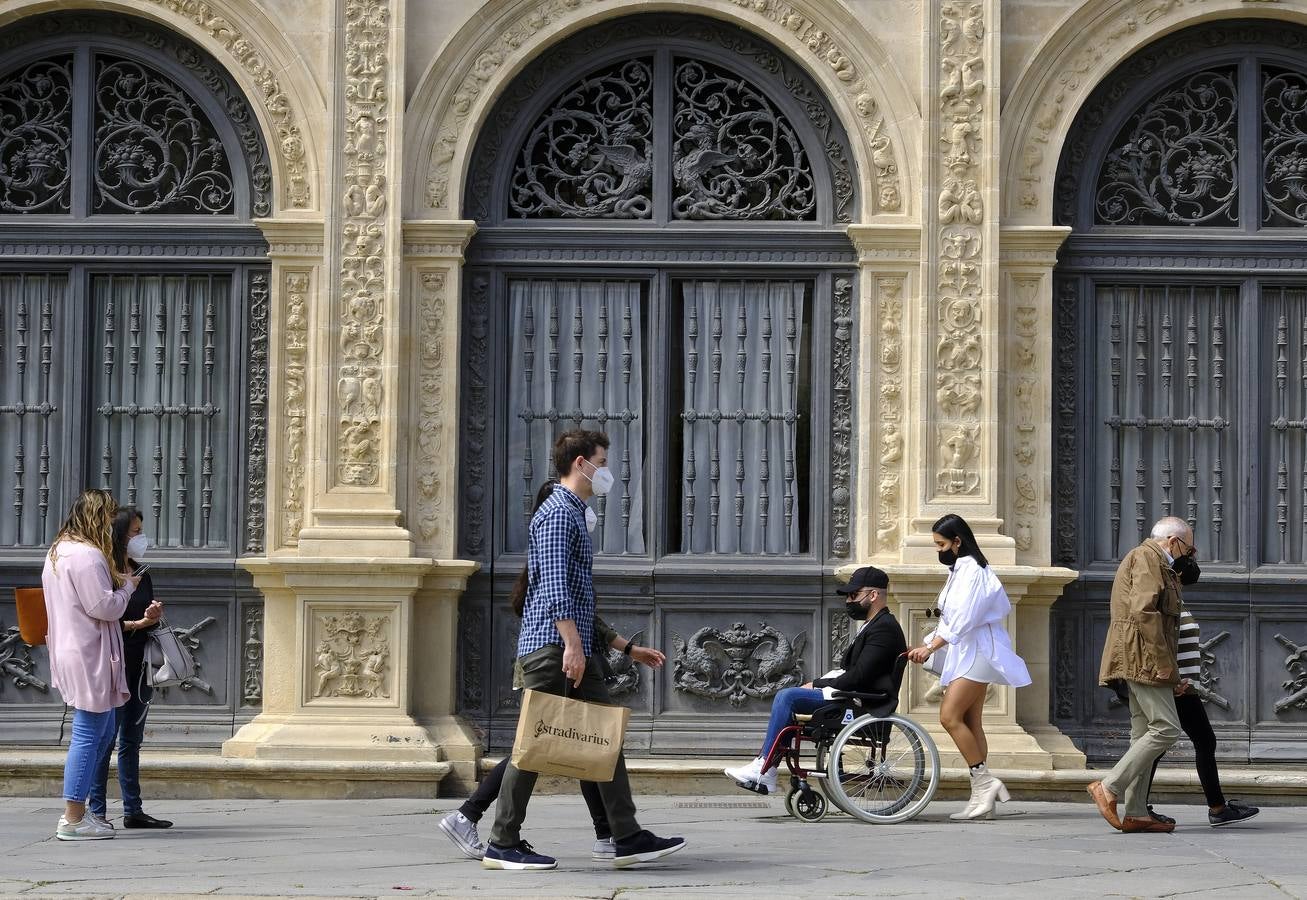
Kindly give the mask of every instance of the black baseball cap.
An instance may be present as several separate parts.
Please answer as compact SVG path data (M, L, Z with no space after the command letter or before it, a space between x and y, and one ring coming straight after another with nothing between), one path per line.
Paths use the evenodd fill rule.
M835 589L838 594L849 595L866 588L888 589L889 579L887 573L873 566L867 566L856 569L846 585Z

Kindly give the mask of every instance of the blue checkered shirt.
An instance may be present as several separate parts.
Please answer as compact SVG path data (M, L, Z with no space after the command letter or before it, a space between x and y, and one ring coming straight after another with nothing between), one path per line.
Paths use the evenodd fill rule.
M592 654L595 610L595 598L592 579L593 547L585 522L585 503L574 493L560 484L533 515L529 528L528 570L529 578L517 648L518 658L550 645L563 645L564 641L555 623L560 620L572 620L577 627L586 657Z

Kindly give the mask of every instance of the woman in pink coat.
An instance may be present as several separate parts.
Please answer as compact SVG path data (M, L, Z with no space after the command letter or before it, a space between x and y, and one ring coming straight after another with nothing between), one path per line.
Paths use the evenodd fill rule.
M114 733L115 711L129 696L123 663L122 633L119 620L139 580L117 570L112 560L111 525L118 506L108 491L87 490L78 497L54 540L44 566L42 581L48 621L47 647L53 684L74 711L72 732L64 775L65 814L58 823L56 837L61 840L94 840L114 837L113 827L86 815L86 802L96 775L97 763ZM158 606L144 612L147 619L158 619Z

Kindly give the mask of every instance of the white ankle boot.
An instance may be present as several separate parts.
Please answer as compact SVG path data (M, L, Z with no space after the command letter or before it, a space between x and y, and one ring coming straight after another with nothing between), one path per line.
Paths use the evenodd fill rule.
M951 817L957 819L972 819L993 818L996 802L1009 802L1010 796L1007 787L997 778L989 773L985 764L982 763L971 770L972 790L972 798L967 808Z
M748 764L741 767L724 769L724 774L731 778L742 788L761 794L773 794L777 792L778 767L774 766L764 772L762 768L765 761L762 757L757 757Z

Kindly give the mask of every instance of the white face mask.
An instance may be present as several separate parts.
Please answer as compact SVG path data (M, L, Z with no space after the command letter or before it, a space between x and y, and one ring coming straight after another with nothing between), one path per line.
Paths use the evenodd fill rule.
M585 509L585 518L587 530L589 532L593 532L597 525L597 515L593 509L587 506Z
M609 493L614 485L615 480L608 466L603 467L596 467L593 475L587 476L591 482L593 493L598 496L603 496Z
M126 550L128 558L137 560L141 560L150 547L150 541L148 537L143 534L138 534L128 540Z

